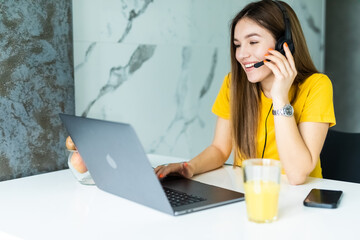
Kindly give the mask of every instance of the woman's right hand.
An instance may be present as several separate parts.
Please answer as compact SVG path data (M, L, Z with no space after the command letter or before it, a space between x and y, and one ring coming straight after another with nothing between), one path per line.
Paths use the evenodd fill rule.
M155 172L159 179L161 179L165 177L169 174L178 174L186 178L191 178L194 174L194 167L190 164L192 163L185 162L181 162L183 163L170 163L172 164L161 165L155 168Z

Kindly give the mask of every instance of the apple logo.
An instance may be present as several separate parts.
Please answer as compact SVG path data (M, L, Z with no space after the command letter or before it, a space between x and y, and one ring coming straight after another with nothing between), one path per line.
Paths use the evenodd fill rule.
M110 166L114 169L118 168L117 167L117 165L115 161L110 155L111 154L107 154L106 156L106 160Z

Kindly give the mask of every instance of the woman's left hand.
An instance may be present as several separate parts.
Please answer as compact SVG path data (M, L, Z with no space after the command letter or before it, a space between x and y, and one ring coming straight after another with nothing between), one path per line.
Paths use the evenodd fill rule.
M284 48L286 56L283 55L279 52L273 49L269 49L269 53L264 57L271 61L264 61L264 64L270 69L271 69L275 77L270 93L275 107L275 105L279 105L281 107L289 102L289 98L288 94L291 86L297 74L297 71L295 65L294 59L288 46L287 43L284 43Z

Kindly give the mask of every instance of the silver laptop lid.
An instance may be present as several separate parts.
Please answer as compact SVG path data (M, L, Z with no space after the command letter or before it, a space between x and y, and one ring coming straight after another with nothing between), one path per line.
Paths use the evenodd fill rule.
M59 114L69 134L77 147L80 154L84 160L89 171L97 187L105 191L127 199L169 214L173 214L173 210L166 196L158 179L155 174L142 146L134 130L130 124L118 123L101 120L86 118L63 114Z

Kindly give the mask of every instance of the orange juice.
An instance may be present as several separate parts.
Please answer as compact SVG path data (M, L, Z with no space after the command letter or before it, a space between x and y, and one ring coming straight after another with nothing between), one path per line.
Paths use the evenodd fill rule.
M256 181L252 180L244 183L245 195L246 204L247 212L249 220L261 223L266 222L270 222L276 220L277 216L278 208L278 199L280 188L280 184L276 182L256 180Z

